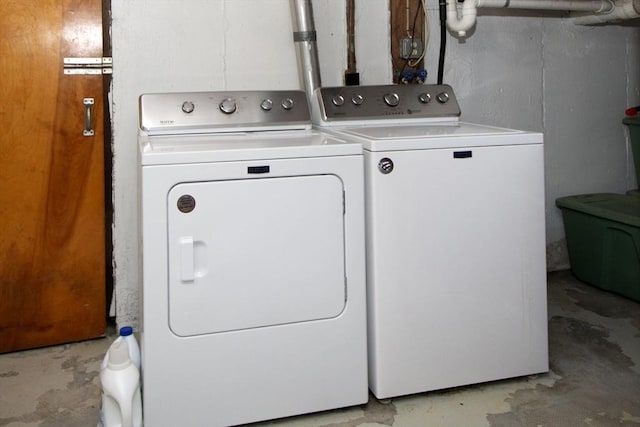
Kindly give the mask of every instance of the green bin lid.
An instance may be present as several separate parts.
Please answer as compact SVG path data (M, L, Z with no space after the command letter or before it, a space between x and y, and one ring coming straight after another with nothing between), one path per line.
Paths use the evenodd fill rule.
M640 116L636 116L632 117L625 117L622 122L623 122L623 124L630 126L640 126Z
M556 206L581 212L615 221L636 227L640 227L640 197L631 195L625 195L609 193L596 193L563 197L556 200Z

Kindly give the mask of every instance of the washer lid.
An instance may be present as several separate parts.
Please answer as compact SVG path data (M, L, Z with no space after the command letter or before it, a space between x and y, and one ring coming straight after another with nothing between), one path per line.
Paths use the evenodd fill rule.
M155 136L141 135L140 139L141 165L189 164L249 160L280 159L358 155L362 154L362 147L360 142L350 141L314 130L304 131L274 131L239 133L188 135Z
M403 124L371 126L364 125L340 129L339 133L361 142L366 150L373 151L381 151L447 148L522 144L540 144L543 140L542 133L529 132L461 122L453 122L451 123L441 123Z

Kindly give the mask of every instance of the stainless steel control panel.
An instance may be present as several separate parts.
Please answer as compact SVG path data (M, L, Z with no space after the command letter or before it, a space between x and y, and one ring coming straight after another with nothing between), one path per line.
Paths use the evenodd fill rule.
M454 117L460 116L461 112L451 86L447 85L416 85L353 86L321 88L319 101L323 120L328 121L380 119L409 118Z
M140 97L140 128L145 131L154 132L171 132L204 130L213 132L218 131L250 130L256 128L283 127L305 127L310 125L310 117L305 91L220 91L218 92L196 92L144 94Z

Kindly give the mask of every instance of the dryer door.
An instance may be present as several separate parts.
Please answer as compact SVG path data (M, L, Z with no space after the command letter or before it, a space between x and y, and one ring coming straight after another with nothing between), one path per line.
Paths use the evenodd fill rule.
M190 336L332 318L339 315L345 308L344 213L342 181L335 175L308 176L185 183L174 186L168 194L169 300L169 322L171 330L179 336Z

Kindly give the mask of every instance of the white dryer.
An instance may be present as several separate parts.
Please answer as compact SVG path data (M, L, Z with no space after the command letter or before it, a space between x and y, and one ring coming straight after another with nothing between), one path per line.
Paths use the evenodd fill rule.
M361 143L364 148L365 164L369 366L370 388L377 398L385 398L548 371L543 144L543 134L459 122L460 110L451 87L444 85L403 85L398 86L339 87L317 89L314 123L342 138Z
M311 129L306 97L301 91L148 94L140 96L140 150L141 332L144 422L150 426L227 426L365 403L368 399L367 382L363 181L362 147L357 143L350 143Z

